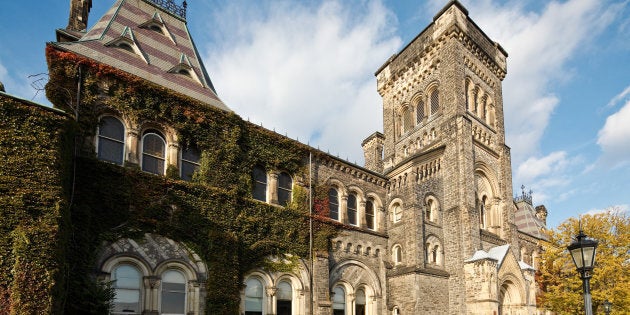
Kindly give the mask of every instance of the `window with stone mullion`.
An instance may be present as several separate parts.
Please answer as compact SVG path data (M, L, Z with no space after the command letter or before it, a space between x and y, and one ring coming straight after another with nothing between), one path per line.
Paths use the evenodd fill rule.
M357 199L356 195L353 193L348 196L347 204L347 208L348 222L351 225L357 225Z

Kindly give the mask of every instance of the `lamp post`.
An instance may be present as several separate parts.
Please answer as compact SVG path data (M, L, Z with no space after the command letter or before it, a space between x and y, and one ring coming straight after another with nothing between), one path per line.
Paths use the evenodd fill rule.
M604 310L606 315L609 315L611 311L612 305L611 301L605 300L603 303Z
M584 306L586 315L592 315L592 306L589 281L592 276L592 274L595 258L595 250L598 244L598 241L588 238L580 228L579 234L576 236L576 240L567 247L570 253L577 270L579 273L583 283Z

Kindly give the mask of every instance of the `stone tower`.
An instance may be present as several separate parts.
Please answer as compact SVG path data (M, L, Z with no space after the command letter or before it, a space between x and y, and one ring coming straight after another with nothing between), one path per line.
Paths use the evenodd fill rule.
M65 29L72 31L79 31L83 32L87 29L88 19L89 12L92 6L92 0L70 0L70 12L68 25Z
M390 217L389 240L393 255L394 264L388 274L390 293L389 305L400 309L403 314L429 312L438 309L460 314L476 309L474 302L466 296L467 287L473 285L465 281L464 266L477 250L486 250L506 244L517 244L514 222L514 206L512 202L510 154L505 142L502 96L502 81L506 74L506 53L501 46L490 39L468 16L467 10L457 1L452 1L434 17L432 23L399 53L388 60L376 73L378 90L383 99L384 142L383 172L390 180L388 199ZM496 308L500 302L497 297L489 309Z

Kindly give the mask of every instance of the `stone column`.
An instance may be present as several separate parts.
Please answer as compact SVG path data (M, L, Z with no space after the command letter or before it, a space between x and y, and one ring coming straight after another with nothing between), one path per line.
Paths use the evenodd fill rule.
M357 222L358 226L362 227L366 227L367 226L366 215L366 201L360 201L358 205L357 214L358 218Z
M348 224L347 207L347 202L348 196L346 195L344 195L339 198L340 200L339 218L340 220L343 224Z
M279 173L276 171L271 171L269 174L269 181L267 187L267 200L269 200L269 203L276 204L278 203L278 196L277 192L278 188L278 179Z
M277 311L276 309L276 305L275 300L276 296L275 295L277 291L277 287L266 287L267 303L267 312L264 313L270 315L275 315Z
M128 128L126 136L126 145L125 149L126 153L125 164L130 163L128 164L139 165L139 159L138 152L140 151L139 144L139 130L136 128Z
M178 169L179 169L178 161L179 159L179 144L175 142L171 143L167 143L166 161L166 169L168 169L168 166L173 166Z

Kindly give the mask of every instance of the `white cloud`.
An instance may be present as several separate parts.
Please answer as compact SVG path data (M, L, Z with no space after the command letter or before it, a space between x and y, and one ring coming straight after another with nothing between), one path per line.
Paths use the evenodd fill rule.
M630 100L627 100L624 106L618 111L607 118L603 127L599 130L598 135L597 143L600 147L602 151L600 162L613 168L630 163L630 122Z
M602 208L590 209L583 214L587 215L593 215L605 213L610 212L626 212L630 210L630 205L626 204L619 204L621 205L608 206L610 207Z
M541 139L555 108L561 101L553 92L554 84L570 79L573 69L569 68L568 64L572 57L587 46L588 42L598 35L614 18L613 8L600 1L592 0L570 0L562 3L554 1L550 2L539 12L529 11L525 2L511 1L502 4L489 0L481 0L476 2L471 1L471 16L490 37L501 44L508 51L508 74L504 83L505 124L507 129L507 142L512 148L513 161L517 164L536 154Z
M365 2L358 9L355 2L327 1L314 8L300 2L289 5L274 3L245 12L236 9L228 4L215 14L222 20L215 23L228 33L234 21L248 21L237 26L238 31L232 31L229 40L218 39L219 44L206 52L205 57L219 94L229 107L254 122L261 122L266 127L299 139L323 150L328 150L352 161L362 161L361 141L375 131L382 129L382 113L380 97L377 93L373 72L403 44L393 33L394 16L378 1Z
M619 103L621 102L630 100L630 86L627 86L623 91L611 99L607 105L606 104L606 108L610 108L615 106Z
M557 151L541 158L531 157L519 165L516 173L516 177L523 181L528 183L536 180L541 177L548 176L549 174L561 172L566 166L568 164L566 151Z

